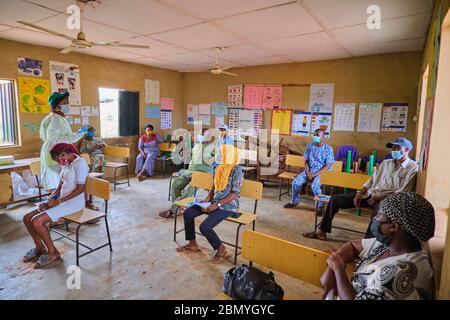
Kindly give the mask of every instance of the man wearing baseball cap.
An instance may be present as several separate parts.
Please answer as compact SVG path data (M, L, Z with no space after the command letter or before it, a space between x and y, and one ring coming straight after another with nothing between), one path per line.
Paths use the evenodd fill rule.
M397 140L387 143L386 147L391 149L391 153L392 159L388 159L383 161L379 168L369 180L364 185L362 189L355 192L350 192L343 194L337 194L332 196L328 204L321 222L314 232L304 233L303 236L322 240L326 240L326 234L331 232L332 222L335 215L340 209L344 209L364 207L373 209L373 217L376 213L380 202L389 195L400 192L409 192L414 189L416 176L418 169L418 164L408 157L413 148L412 144L407 138L398 138ZM366 234L366 238L373 237L369 225Z

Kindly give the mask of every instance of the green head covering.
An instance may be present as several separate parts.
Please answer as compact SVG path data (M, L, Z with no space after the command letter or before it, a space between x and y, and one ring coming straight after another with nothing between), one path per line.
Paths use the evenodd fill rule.
M61 101L62 100L65 98L69 97L69 93L70 92L66 91L62 93L56 92L52 93L49 97L48 102L50 105L52 109L55 109Z

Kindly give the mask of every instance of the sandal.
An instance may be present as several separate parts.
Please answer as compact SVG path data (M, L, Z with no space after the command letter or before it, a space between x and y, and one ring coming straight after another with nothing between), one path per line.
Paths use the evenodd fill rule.
M42 254L38 259L35 265L34 264L34 269L40 269L45 267L61 259L61 256L58 255L56 258L50 260L48 254Z
M193 248L189 245L185 245L185 246L180 247L175 250L178 252L200 252L202 251L198 248L195 249Z
M166 210L159 212L159 216L165 218L169 218L173 213L172 214L171 210Z
M222 256L218 256L217 253L210 259L209 260L210 263L215 264L220 264L227 258L231 256L231 254L226 251L225 251Z
M322 236L316 235L318 234L315 231L311 232L303 233L303 236L307 238L314 239L323 240L321 241L326 241L326 236Z
M66 221L63 219L61 219L56 222L50 222L49 224L49 228L53 228L54 229L62 226L66 224Z
M94 211L98 211L100 210L99 207L95 206L92 202L87 202L89 203L86 203L85 207L89 209Z
M23 258L23 262L28 263L26 262L36 261L41 255L46 254L46 251L45 251L42 253L38 252L36 248L32 248L34 249L31 249L25 254Z
M284 205L284 208L293 208L297 206L298 205L291 203L287 203L289 204Z

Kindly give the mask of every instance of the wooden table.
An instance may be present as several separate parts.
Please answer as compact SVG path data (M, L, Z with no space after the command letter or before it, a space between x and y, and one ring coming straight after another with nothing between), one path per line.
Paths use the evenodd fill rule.
M15 160L13 164L4 165L0 165L0 205L6 205L21 201L32 199L37 197L35 196L31 197L23 198L19 200L14 200L13 195L13 189L11 175L12 172L19 172L27 170L30 170L30 164L41 160L37 156L36 158L32 158L17 160Z

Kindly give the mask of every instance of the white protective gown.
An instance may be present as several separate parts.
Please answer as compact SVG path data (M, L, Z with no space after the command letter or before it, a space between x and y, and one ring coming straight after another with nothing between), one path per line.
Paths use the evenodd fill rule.
M69 124L64 117L52 112L42 120L40 128L40 138L44 143L41 149L40 157L41 165L41 178L44 189L48 190L57 188L60 182L60 166L51 158L50 151L53 146L58 143L69 143L73 144L83 136L83 133L73 133Z

